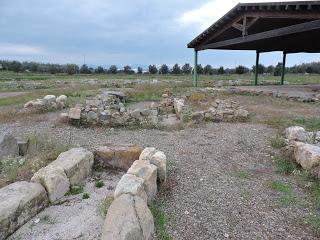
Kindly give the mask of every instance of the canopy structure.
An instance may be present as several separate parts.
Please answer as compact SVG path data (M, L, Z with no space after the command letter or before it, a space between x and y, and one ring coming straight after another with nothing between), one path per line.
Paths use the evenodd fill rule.
M256 69L259 63L259 53L274 51L283 51L283 58L281 84L283 84L284 78L285 62L287 53L293 53L304 52L313 53L320 52L320 1L295 1L293 2L239 3L221 18L198 36L188 44L188 48L194 48L195 52L195 64L193 80L194 85L197 85L197 69L198 51L210 49L245 50L256 50ZM258 75L256 70L255 85L257 85Z

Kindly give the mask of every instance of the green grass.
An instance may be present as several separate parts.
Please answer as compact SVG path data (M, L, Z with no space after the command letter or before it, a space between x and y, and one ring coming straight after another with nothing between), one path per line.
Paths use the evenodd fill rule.
M85 199L89 199L90 198L90 194L88 193L83 193L83 194L82 198Z
M296 169L296 165L291 161L280 157L277 157L276 160L276 171L281 174L289 175L290 174Z
M249 179L253 176L251 174L245 171L239 171L237 174L238 177L242 179Z
M279 181L274 181L271 183L271 187L274 191L284 193L290 193L291 191L291 187L288 185Z
M274 118L269 118L262 122L264 123L282 131L286 128L288 127L297 125L303 127L308 131L320 130L320 118L314 117L310 118L298 117L272 117Z
M83 193L84 189L83 190L83 186L80 186L74 185L72 186L71 186L69 190L66 194L66 196L73 195L77 195L81 193Z
M276 149L279 149L285 146L286 146L285 140L281 135L277 135L271 138L271 146Z
M98 205L97 210L100 216L104 218L106 215L108 210L112 203L114 199L112 197L108 197L102 201L100 201L102 202Z
M101 188L106 185L104 183L102 180L98 180L95 182L95 186L98 188Z
M157 239L162 240L172 240L172 238L167 231L168 218L167 217L165 212L164 211L162 206L158 204L152 204L154 205L150 206L150 209L153 215L155 224Z

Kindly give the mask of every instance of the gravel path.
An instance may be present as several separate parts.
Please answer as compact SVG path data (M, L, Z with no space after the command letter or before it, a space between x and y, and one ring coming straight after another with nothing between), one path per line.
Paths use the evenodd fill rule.
M169 195L165 198L159 197L163 202L164 208L170 218L169 231L173 238L178 240L205 239L313 239L310 229L298 224L298 219L310 214L306 208L297 206L293 204L282 208L279 204L280 194L271 189L272 181L279 180L291 184L295 194L302 197L304 192L294 185L293 180L275 173L270 154L272 150L269 145L269 139L276 132L266 126L242 123L224 123L210 124L197 128L173 132L167 132L156 130L108 130L101 128L88 128L82 129L64 126L51 128L50 123L40 122L35 125L0 125L0 130L9 129L17 133L46 133L62 141L70 141L85 146L91 147L109 142L118 143L135 143L144 147L154 146L162 150L166 153L170 163L174 165L169 175L169 182L174 183Z

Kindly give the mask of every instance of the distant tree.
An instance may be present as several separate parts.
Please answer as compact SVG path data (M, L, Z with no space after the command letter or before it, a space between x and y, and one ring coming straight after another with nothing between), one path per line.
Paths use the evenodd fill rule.
M218 74L225 74L225 71L223 66L220 66L218 70Z
M258 74L263 74L265 72L266 68L264 65L260 64L258 64ZM254 66L256 65L252 66L252 72L255 73L256 66Z
M172 68L171 73L174 74L181 74L182 72L181 67L177 64L175 64Z
M90 71L87 65L85 64L83 64L80 69L80 73L83 74L89 74L90 72Z
M131 68L131 67L127 65L128 66L124 66L124 68L123 72L126 74L134 74L134 72Z
M208 75L212 75L213 74L213 70L211 65L206 65L203 70L204 74Z
M235 72L237 74L243 74L248 72L249 70L249 69L241 65L240 65L236 67Z
M22 64L21 63L17 61L13 61L11 65L10 71L11 70L15 72L21 72L22 70Z
M149 65L149 69L148 67L149 71L149 73L152 74L157 74L158 72L158 70L156 66L154 65Z
M190 74L192 71L192 67L190 66L191 65L187 63L183 65L182 68L182 73L185 74Z
M67 63L65 72L70 75L76 74L78 72L79 68L77 65L73 64L68 64Z
M275 69L276 68L272 65L270 65L266 68L265 72L269 74L273 74Z
M198 64L197 67L197 73L199 74L203 74L203 68L201 64Z
M98 66L95 70L95 73L100 74L106 73L105 72L102 66Z
M137 74L142 74L143 72L143 71L142 67L138 67L137 72Z
M112 74L117 74L118 70L117 66L115 65L111 65L109 68L108 72Z
M279 62L276 66L274 70L274 76L281 76L282 72L282 63Z
M159 74L168 74L169 72L169 67L165 64L164 64L160 66L159 70Z

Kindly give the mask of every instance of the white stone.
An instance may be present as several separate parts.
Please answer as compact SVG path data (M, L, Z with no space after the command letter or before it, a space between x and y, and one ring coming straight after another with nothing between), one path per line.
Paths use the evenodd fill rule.
M178 117L180 117L184 106L184 99L180 98L182 99L174 98L174 106L175 112Z
M157 149L156 151L156 148L152 147L148 147L146 148L142 151L140 155L139 160L150 160L154 153L156 153Z
M157 167L157 176L159 181L161 182L165 182L167 177L166 160L166 155L161 151L155 151L157 152L153 154L149 162Z
M65 95L59 95L61 96L57 97L56 102L59 103L66 103L67 101L67 96Z
M22 181L23 182L16 182L6 186L0 189L0 239L4 239L15 231L18 227L22 225L48 205L48 200L46 192L44 188L40 184L36 183L30 183Z
M313 145L301 142L296 142L292 145L294 145L294 157L297 163L301 165L303 169L305 169L309 170L314 167L318 166L320 162L320 147Z
M49 199L52 203L61 198L69 191L70 183L68 178L64 171L62 167L54 166L49 164L49 165L45 167L40 169L39 171L35 173L31 180L33 182L40 183L46 190L48 194Z
M101 240L149 240L153 239L154 233L154 222L153 217L144 200L138 197L134 197L128 194L123 194L112 202L111 206L109 207L102 231L102 235Z
M285 133L286 138L290 141L295 141L306 142L307 140L307 133L303 127L297 126L291 126L293 127L286 128Z
M130 168L127 173L132 174L144 180L144 188L146 193L148 197L148 204L151 204L155 197L157 193L157 168L156 166L151 164L147 161L142 160L138 160L134 162Z
M46 102L51 103L56 101L56 96L54 95L47 95L43 98Z
M247 118L249 116L249 112L246 110L242 109L238 109L234 111L234 113L235 117L242 118Z
M144 189L144 181L143 179L130 174L124 174L117 185L117 186L115 190L114 197L115 199L121 195L124 194L130 194L133 196L138 196L140 197L147 202L147 197L146 193Z
M90 173L92 168L94 159L93 154L93 153L83 148L73 148L68 151L61 153L56 160L51 163L50 165L61 167L65 172L67 176L69 179L71 185L75 185L79 184L85 180Z

